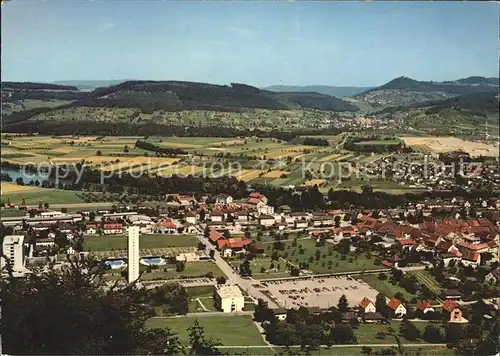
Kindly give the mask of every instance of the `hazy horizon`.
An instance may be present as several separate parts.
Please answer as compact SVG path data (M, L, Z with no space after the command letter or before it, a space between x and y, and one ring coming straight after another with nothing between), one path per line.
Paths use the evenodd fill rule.
M375 87L401 76L423 81L443 81L475 76L498 77L498 55L499 3L487 2L246 2L131 2L89 1L85 2L33 1L12 1L2 4L2 81L50 82L87 80L96 81L133 79L142 80L175 80L227 84L235 82L261 87L274 85L301 86L315 85L356 87Z

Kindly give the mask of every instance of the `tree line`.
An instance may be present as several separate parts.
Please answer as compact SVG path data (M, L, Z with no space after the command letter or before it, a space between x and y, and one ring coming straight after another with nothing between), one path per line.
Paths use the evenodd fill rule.
M174 148L162 147L158 145L145 141L141 140L137 140L135 144L135 147L150 151L156 152L158 153L170 155L183 154L187 154L187 152L183 150L178 148Z

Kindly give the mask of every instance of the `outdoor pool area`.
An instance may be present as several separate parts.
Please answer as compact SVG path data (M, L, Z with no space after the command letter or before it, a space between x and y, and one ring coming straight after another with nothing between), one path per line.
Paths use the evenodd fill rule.
M104 261L105 265L110 266L111 269L118 269L126 267L127 265L126 261L122 259L110 259L108 260Z
M166 260L161 257L145 257L140 259L140 263L143 265L150 266L159 266L164 265L166 264Z

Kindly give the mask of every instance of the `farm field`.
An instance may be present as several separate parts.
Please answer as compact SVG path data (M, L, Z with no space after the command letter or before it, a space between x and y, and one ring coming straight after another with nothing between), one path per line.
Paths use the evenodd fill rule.
M225 346L235 346L244 345L253 346L266 345L261 336L257 328L254 324L251 316L212 316L197 318L200 325L204 327L205 336L217 339ZM146 326L152 328L162 328L167 326L177 333L181 342L185 344L189 344L189 334L188 329L193 323L197 319L193 317L177 317L173 318L152 318L146 321Z
M152 234L150 235L141 235L139 243L141 249L168 247L183 247L196 246L198 241L196 237L191 235L170 235ZM127 235L104 235L100 236L84 236L84 249L86 250L91 249L91 251L100 251L126 249L127 247Z
M1 182L1 189L2 195L1 200L5 202L9 199L14 204L21 204L23 198L25 198L27 205L38 205L41 200L44 203L53 204L66 203L70 204L83 202L83 199L77 196L76 192L67 190L44 188L29 186L20 186L16 184Z
M473 156L477 156L481 155L486 156L492 156L499 157L499 151L498 146L487 144L483 142L469 141L454 137L400 137L408 146L422 149L422 150L430 152L439 153L462 150Z
M361 279L371 286L373 288L382 293L386 296L390 298L394 297L395 293L401 293L404 297L406 301L410 301L414 296L403 288L397 285L390 284L389 277L391 275L386 273L387 279L385 280L380 280L377 274L371 274L362 276Z
M427 286L432 292L438 296L441 294L441 288L440 286L434 277L428 271L424 270L418 270L414 271L410 271L409 273L413 275L417 278L418 282L422 284Z

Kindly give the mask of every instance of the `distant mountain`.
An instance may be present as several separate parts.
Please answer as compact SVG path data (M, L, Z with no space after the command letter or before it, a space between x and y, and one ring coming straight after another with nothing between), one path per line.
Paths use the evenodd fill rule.
M127 79L123 79L121 80L72 80L56 81L53 83L57 84L68 85L76 87L81 90L90 89L96 89L94 88L109 86L119 84L129 80Z
M354 96L358 94L362 93L372 88L373 87L366 87L334 86L317 85L305 86L295 86L277 85L266 87L262 89L273 91L282 92L316 92L322 94L338 97L347 97Z
M449 99L457 96L478 93L498 93L498 78L470 77L454 81L440 82L431 82L419 81L406 77L399 77L379 87L373 88L360 94L354 96L355 99L369 103L374 107L381 108L405 106L410 106L423 102Z
M152 112L156 110L166 110L171 111L194 110L235 111L256 108L267 109L286 110L306 108L333 111L358 111L357 107L338 98L322 94L309 92L276 92L264 90L243 84L233 83L228 86L203 83L174 81L128 81L117 85L95 89L90 94L88 98L75 102L73 106L106 107L138 108L145 112Z

